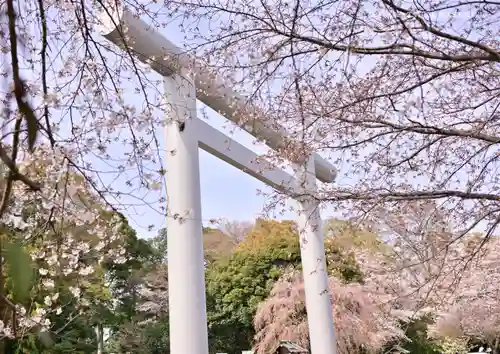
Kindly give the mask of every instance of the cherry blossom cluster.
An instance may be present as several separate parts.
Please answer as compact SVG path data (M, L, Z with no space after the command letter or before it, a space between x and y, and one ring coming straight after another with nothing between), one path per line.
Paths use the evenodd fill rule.
M337 337L337 347L340 354L355 353L362 347L369 352L375 352L391 341L404 338L404 334L398 323L398 319L388 313L386 304L382 303L379 298L371 296L369 287L357 283L346 284L334 277L329 277L329 290L332 296L332 309ZM260 354L269 353L277 344L281 340L292 340L305 347L309 345L307 319L305 315L305 302L304 285L301 275L295 272L288 272L275 285L268 299L261 303L254 319L254 325L257 332L255 339L256 343L255 351Z
M71 166L71 151L40 146L33 154L26 157L20 165L20 172L32 179L44 183L40 192L29 191L20 183L15 183L8 211L3 220L18 236L25 252L31 257L36 274L34 288L37 294L45 294L42 301L33 300L30 304L15 304L17 334L13 330L13 324L4 322L0 325L5 336L11 337L35 327L44 330L58 330L53 327L47 315L60 315L68 304L62 303L60 291L63 283L70 284L68 289L73 298L71 304L78 312L97 301L91 289L92 283L99 282L104 286L102 262L124 263L127 259L123 245L122 220L119 215L105 206L88 181Z

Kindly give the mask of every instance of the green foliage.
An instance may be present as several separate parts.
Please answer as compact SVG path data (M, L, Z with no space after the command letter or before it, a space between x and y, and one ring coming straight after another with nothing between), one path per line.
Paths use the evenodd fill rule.
M124 219L120 230L126 253L127 260L124 264L104 263L99 265L95 254L89 251L87 261L93 264L94 272L85 278L68 276L55 279L54 289L49 290L38 285L38 272L33 271L40 265L33 262L27 251L36 250L42 240L34 239L25 244L17 243L15 229L2 228L3 253L5 283L4 294L14 303L21 303L27 308L33 309L44 302L46 296L58 295L58 303L63 304L61 313L49 313L48 318L54 331L41 332L36 329L24 334L21 339L5 340L1 343L0 352L11 353L63 354L68 353L94 354L97 349L97 340L94 326L101 324L113 330L135 315L134 291L138 278L146 267L162 258L156 249L152 248L149 242L138 238L135 232ZM77 285L90 301L82 310L75 307L75 299L68 287ZM9 306L1 304L2 313L9 318ZM88 241L92 234L81 234ZM119 300L119 305L115 307L115 300Z
M209 338L211 351L222 351L230 353L235 353L249 349L254 335L253 318L258 306L268 295L275 281L282 275L283 269L287 266L298 266L300 262L300 248L298 242L298 236L294 230L294 224L290 222L281 222L258 220L255 226L231 256L217 261L208 268L206 273Z
M165 261L167 249L166 244L167 237L165 228L160 231L157 237L147 240L137 238L135 231L126 225L127 243L125 248L130 258L124 264L118 265L110 264L107 269L113 284L111 289L115 299L119 300L118 304L114 309L111 317L106 323L112 332L112 338L107 345L108 351L120 353L130 352L135 353L168 353L169 344L168 329L168 317L157 318L155 322L141 323L146 318L136 309L141 300L138 289L146 277L153 272Z
M114 299L118 301L118 306L107 312L106 325L115 331L122 323L132 320L136 312L137 298L137 287L140 283L140 278L143 277L151 265L160 261L165 256L161 253L165 250L152 247L153 241L138 238L136 232L131 228L127 222L124 222L120 231L125 237L124 241L126 253L128 257L126 262L122 264L117 264L109 262L105 264L105 267L110 284L110 289Z
M98 323L111 330L111 338L106 349L121 353L128 352L150 354L169 352L168 315L155 316L155 321L143 323L145 316L136 310L140 299L138 288L147 276L165 262L167 250L167 236L165 230L161 230L158 236L149 240L140 239L124 219L121 229L127 260L124 264L104 263L89 278L85 288L96 301L89 304L83 313L78 314L71 304L74 299L68 290L72 279L56 282L56 290L60 295L59 302L68 304L59 315L51 314L49 318L58 332L29 333L21 340L5 341L5 352L42 354L95 353L97 346L97 340L94 329ZM204 238L209 264L206 273L209 340L211 352L239 353L252 347L254 332L253 320L259 304L267 298L275 282L290 268L301 269L299 238L294 221L282 222L258 219L243 241L238 244L228 236L217 230L204 229ZM355 248L378 250L383 246L378 238L371 233L363 231L347 222L331 220L327 223L325 247L329 272L341 277L345 282L362 282L362 275L353 253ZM45 296L51 294L32 286L36 281L31 260L23 246L13 242L4 244L4 255L6 267L8 294L16 301L30 301L34 304L43 302ZM409 324L406 333L411 340L399 345L413 353L436 354L441 346L427 339L427 326L431 319L423 318Z
M30 257L24 249L23 245L19 242L16 241L12 242L7 242L4 246L4 256L7 276L12 299L16 302L25 302L30 296L30 292L33 286L34 274L34 270L33 263Z
M168 354L170 351L169 332L168 323L168 319L165 319L159 322L152 322L145 324L139 324L131 322L123 323L119 332L114 333L111 339L107 344L107 352L114 353L154 354Z
M70 316L58 316L59 320L53 322L57 325L62 323L67 325L63 330L56 333L46 332L30 332L26 333L22 340L7 340L5 343L5 353L46 354L68 354L72 353L87 354L95 354L97 346L94 330L85 316L79 316L68 323ZM55 319L53 315L52 319Z
M389 349L397 345L397 346L406 350L410 353L433 354L442 354L443 350L442 346L437 342L428 337L428 326L434 322L432 316L423 316L408 323L403 323L401 327L405 329L405 334L408 340L403 343L392 343L385 347Z
M166 354L170 353L169 329L168 322L168 318L165 318L164 320L158 323L154 323L148 324L145 328L145 348L147 348L147 354Z
M150 239L147 242L150 252L152 252L150 255L150 259L154 264L161 263L165 263L167 255L167 230L164 228L160 229L157 236Z
M254 226L249 231L245 238L238 246L237 251L244 251L250 253L258 253L264 250L272 248L281 253L280 257L287 257L287 253L293 253L299 249L300 251L298 234L296 228L296 223L293 221L276 221L261 219L257 219Z
M356 261L354 253L355 250L364 250L368 252L384 252L386 247L377 234L363 229L359 226L346 220L330 219L325 222L325 249L327 264L329 270L331 274L335 275L348 282L362 282L363 278L363 274Z
M363 276L361 271L356 261L354 254L351 252L344 250L334 243L328 240L325 244L325 251L327 263L327 267L329 271L329 273L337 276L347 282L362 282Z

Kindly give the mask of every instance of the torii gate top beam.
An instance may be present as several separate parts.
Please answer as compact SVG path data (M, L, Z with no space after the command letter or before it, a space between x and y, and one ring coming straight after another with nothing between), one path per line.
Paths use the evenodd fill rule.
M245 103L245 99L219 78L204 71L202 66L197 63L196 59L182 50L139 18L135 16L125 8L117 8L114 4L106 8L100 17L102 25L100 30L102 35L116 45L129 51L144 63L150 65L152 69L164 76L168 76L175 72L179 73L184 67L193 72L197 98L222 115L237 124L244 120L241 114L248 114L249 110ZM286 133L270 128L263 119L253 119L242 127L246 131L255 137L264 140L267 145L273 149L278 149L285 141ZM331 183L335 180L336 170L331 164L315 152L314 161L316 177L322 182Z

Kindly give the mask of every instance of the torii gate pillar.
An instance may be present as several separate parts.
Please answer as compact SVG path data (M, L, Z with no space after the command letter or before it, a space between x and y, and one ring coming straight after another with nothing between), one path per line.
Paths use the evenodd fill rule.
M325 256L324 239L324 232L318 202L310 195L316 191L316 177L313 157L309 156L302 165L295 165L295 170L298 181L296 192L300 196L296 199L297 221L300 241L302 266L310 345L311 353L316 354L336 354L336 347L335 331L333 324L332 304L328 284L328 276Z
M208 354L208 342L204 269L204 258L202 226L198 135L193 130L196 117L196 93L194 84L186 75L173 74L164 78L165 95L167 107L166 144L165 160L166 164L167 219L168 277L170 336L170 352L174 354L179 353Z

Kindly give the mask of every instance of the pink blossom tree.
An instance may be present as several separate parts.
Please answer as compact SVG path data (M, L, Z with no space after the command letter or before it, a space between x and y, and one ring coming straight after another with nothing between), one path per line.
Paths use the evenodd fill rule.
M484 244L481 253L465 273L462 280L453 295L448 307L439 313L433 331L437 337L454 338L468 338L488 345L494 352L500 350L500 322L499 318L500 304L500 293L497 285L500 272L498 257L500 242L497 237Z
M330 276L329 285L333 298L332 310L334 317L337 334L337 342L339 353L345 354L356 352L362 348L369 353L375 353L390 341L404 337L396 317L390 315L382 302L372 295L368 289L359 284L343 284L336 278ZM255 337L255 349L258 354L269 353L278 345L280 340L292 340L308 348L308 329L305 310L303 282L299 274L291 272L276 283L269 298L261 304L255 317L254 324L257 333Z

